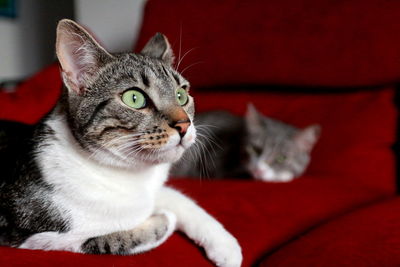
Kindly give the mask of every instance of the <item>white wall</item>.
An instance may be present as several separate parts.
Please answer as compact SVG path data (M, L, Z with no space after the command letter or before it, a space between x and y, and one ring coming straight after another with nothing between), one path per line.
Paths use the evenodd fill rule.
M77 21L91 30L99 40L102 45L111 52L131 51L136 40L142 18L142 14L145 0L118 0L114 1L110 0L75 0L75 17Z
M73 9L73 2L70 0L39 0L21 0L17 2L17 18L8 18L0 17L0 82L7 80L17 80L24 79L38 71L46 65L51 63L54 59L54 52L55 32L57 21L62 18L67 17L72 17Z
M39 28L36 22L38 13L34 1L30 0L25 0L18 3L18 19L4 18L0 18L0 80L5 79L18 79L29 75L35 71L35 66L40 65L41 61L40 55L37 53L38 47L38 42L36 42Z
M123 51L131 51L140 27L145 0L39 0L19 0L17 4L17 18L13 19L0 17L0 83L4 81L25 79L38 71L55 60L54 46L55 42L55 31L58 20L65 18L75 18L79 22L88 27L100 40L103 45L112 52Z

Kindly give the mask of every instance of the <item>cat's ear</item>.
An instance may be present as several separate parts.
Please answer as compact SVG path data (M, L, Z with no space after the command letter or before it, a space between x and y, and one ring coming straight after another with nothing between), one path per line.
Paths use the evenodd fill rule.
M303 151L308 153L311 152L311 151L318 140L320 136L321 132L321 126L319 125L312 125L300 130L295 134L294 139L295 142L298 147Z
M248 131L251 132L256 132L260 130L262 126L262 121L261 117L259 113L251 102L247 106L247 110L245 116L246 126Z
M170 65L172 65L174 61L174 55L170 45L166 36L160 33L156 33L147 43L144 47L140 53L149 57L161 60Z
M62 68L62 74L64 82L68 89L80 94L87 88L92 77L96 74L99 67L113 57L83 28L72 20L64 19L58 23L57 30L56 53Z

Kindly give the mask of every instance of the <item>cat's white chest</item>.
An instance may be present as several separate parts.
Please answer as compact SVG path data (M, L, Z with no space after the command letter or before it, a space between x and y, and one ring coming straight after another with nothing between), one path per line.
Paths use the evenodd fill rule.
M54 184L59 180L65 181L57 186L51 197L54 204L56 206L66 214L70 224L70 231L74 233L87 233L106 234L112 232L132 229L150 216L154 209L154 203L156 194L166 178L169 166L161 165L139 173L131 173L127 171L115 171L95 170L87 166L79 168L71 169L67 172L54 172L51 174L58 177L55 179L48 177L48 181Z
M75 181L67 185L71 190L61 190L53 194L53 202L62 209L67 212L71 221L71 232L92 232L98 234L103 234L116 231L131 229L145 220L153 211L154 199L159 187L145 180L155 178L151 175L156 175L157 171L150 173L147 177L125 176L117 173L113 176L109 172L109 176L86 178L94 174L85 173L79 174L87 177L66 177L67 178ZM67 192L74 192L72 195ZM112 180L121 180L117 182Z
M129 230L143 222L153 213L155 198L157 193L167 178L170 164L161 164L138 170L123 170L100 165L91 160L80 155L75 148L55 143L46 148L38 157L43 172L44 180L54 188L53 193L48 196L49 200L60 213L63 220L67 222L69 233L89 236L93 234L98 235L106 234L117 231Z

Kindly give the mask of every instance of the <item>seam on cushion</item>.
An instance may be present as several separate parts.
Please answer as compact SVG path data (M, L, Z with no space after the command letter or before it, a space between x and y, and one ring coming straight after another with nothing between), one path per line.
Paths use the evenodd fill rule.
M278 84L229 84L209 86L194 86L194 90L200 92L213 92L217 91L222 92L242 92L240 91L249 92L280 92L278 93L305 94L310 93L319 95L320 94L348 94L360 92L386 90L386 89L396 87L396 83L392 82L386 83L369 85L349 86L339 86L309 85Z
M394 104L396 109L397 115L396 113L397 118L396 123L396 135L395 142L392 147L395 156L396 176L396 193L399 194L400 192L400 167L399 169L400 163L400 118L399 114L400 104L400 84L397 84L395 87Z

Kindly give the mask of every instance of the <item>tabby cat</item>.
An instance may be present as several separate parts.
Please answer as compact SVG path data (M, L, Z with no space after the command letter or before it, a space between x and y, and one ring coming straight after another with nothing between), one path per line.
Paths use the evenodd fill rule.
M175 229L182 231L203 248L210 259L219 266L240 266L242 259L241 249L236 239L218 222L190 199L173 188L164 185L172 163L178 160L187 148L195 142L196 130L192 122L194 114L194 100L188 93L190 83L171 67L174 56L166 37L158 33L149 41L140 54L126 53L111 54L101 47L87 31L71 20L63 20L58 23L56 49L64 85L62 95L54 109L40 122L34 126L22 125L11 122L2 122L0 134L0 245L31 249L60 250L84 253L109 254L134 254L155 248L167 239Z
M258 180L273 182L288 182L303 174L309 164L311 157L311 151L318 140L321 130L319 125L311 125L303 129L299 129L293 126L265 116L258 112L253 105L249 104L245 118L239 117L225 111L214 111L197 114L195 121L198 137L197 146L191 147L184 155L183 159L173 166L172 175L189 177L232 178L250 176Z

